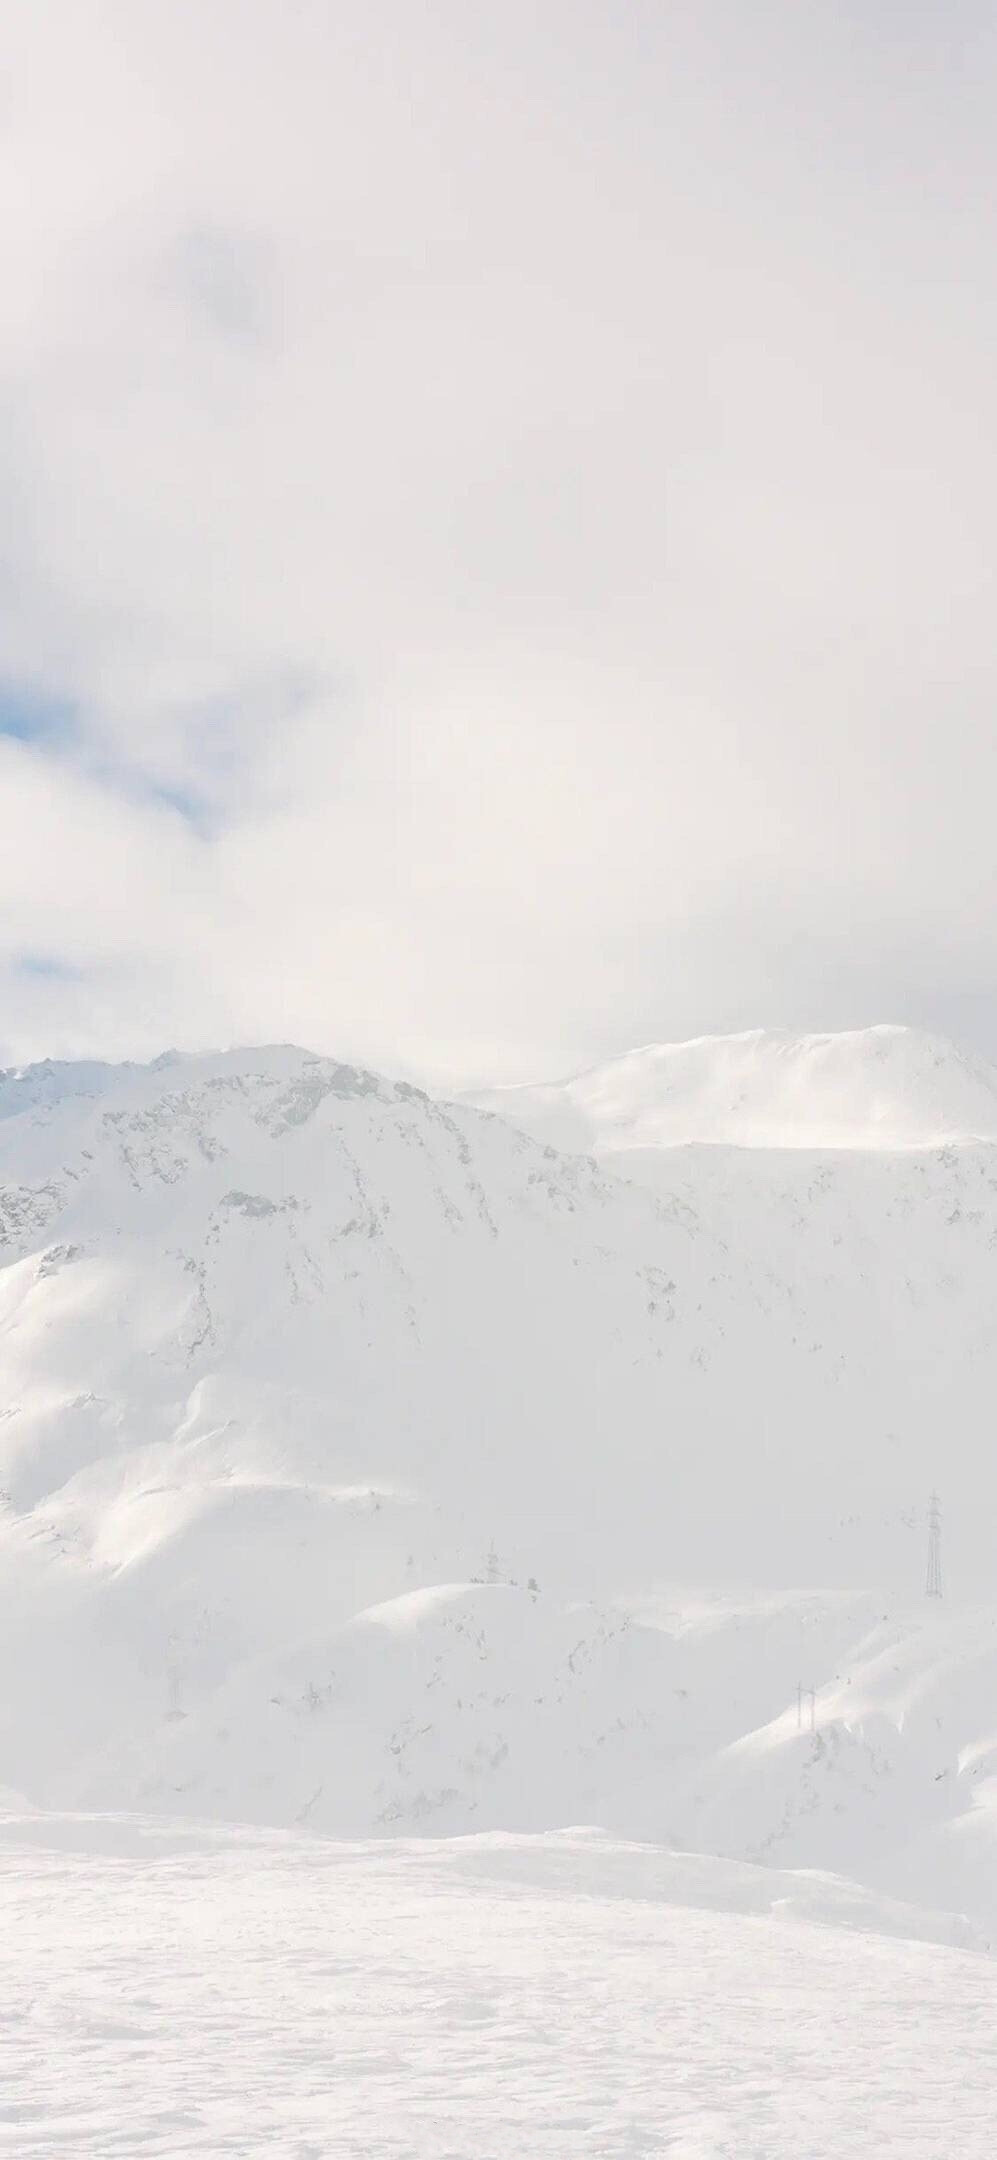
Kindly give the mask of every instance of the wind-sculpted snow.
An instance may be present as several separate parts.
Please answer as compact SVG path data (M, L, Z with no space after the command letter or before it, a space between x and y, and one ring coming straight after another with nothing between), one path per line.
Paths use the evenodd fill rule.
M304 1824L340 1835L543 1829L581 1818L627 1835L777 1865L838 1867L896 1896L964 1910L996 1929L992 1603L997 1464L988 1429L997 1382L997 1151L988 1143L877 1150L632 1149L612 1162L560 1154L495 1117L291 1048L45 1075L0 1123L0 1343L0 1619L7 1651L0 1707L0 1781L32 1801ZM923 1601L927 1498L943 1490L945 1601Z

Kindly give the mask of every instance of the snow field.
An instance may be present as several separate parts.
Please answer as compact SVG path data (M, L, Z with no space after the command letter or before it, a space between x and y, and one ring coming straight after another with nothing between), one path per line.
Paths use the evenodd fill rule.
M832 1926L837 1891L824 1886L823 1924L708 1906L761 1897L748 1868L690 1880L699 1910L684 1902L682 1861L586 1836L342 1846L308 1838L149 1824L136 1818L58 1818L0 1823L0 1867L6 1923L0 1947L0 2152L34 2160L408 2160L871 2160L990 2160L997 2111L997 1967L979 1955Z

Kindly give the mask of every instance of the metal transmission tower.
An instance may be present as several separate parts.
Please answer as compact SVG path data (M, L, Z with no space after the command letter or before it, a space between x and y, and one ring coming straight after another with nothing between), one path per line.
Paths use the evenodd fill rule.
M937 1493L932 1493L929 1503L928 1516L928 1543L926 1581L926 1596L942 1598L941 1539L941 1505Z

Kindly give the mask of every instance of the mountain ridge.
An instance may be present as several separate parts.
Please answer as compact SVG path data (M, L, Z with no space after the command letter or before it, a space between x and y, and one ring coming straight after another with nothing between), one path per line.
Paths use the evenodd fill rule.
M493 1111L554 1146L604 1155L694 1144L782 1148L885 1150L936 1146L955 1140L997 1139L997 1066L941 1037L915 1028L885 1024L864 1029L811 1035L759 1028L732 1035L703 1035L678 1044L647 1044L559 1081L473 1091L464 1099Z

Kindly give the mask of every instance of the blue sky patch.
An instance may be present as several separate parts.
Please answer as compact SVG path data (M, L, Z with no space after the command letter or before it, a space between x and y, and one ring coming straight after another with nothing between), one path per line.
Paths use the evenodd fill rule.
M151 800L178 813L190 824L202 832L210 824L212 807L206 798L194 789L177 784L169 784L150 780L143 783L141 792Z
M14 957L12 972L23 979L63 982L80 981L83 976L83 970L56 954L43 951L26 951Z
M67 699L49 693L39 686L0 678L0 735L28 743L38 743L45 746L61 746L73 739L77 731L76 709Z

